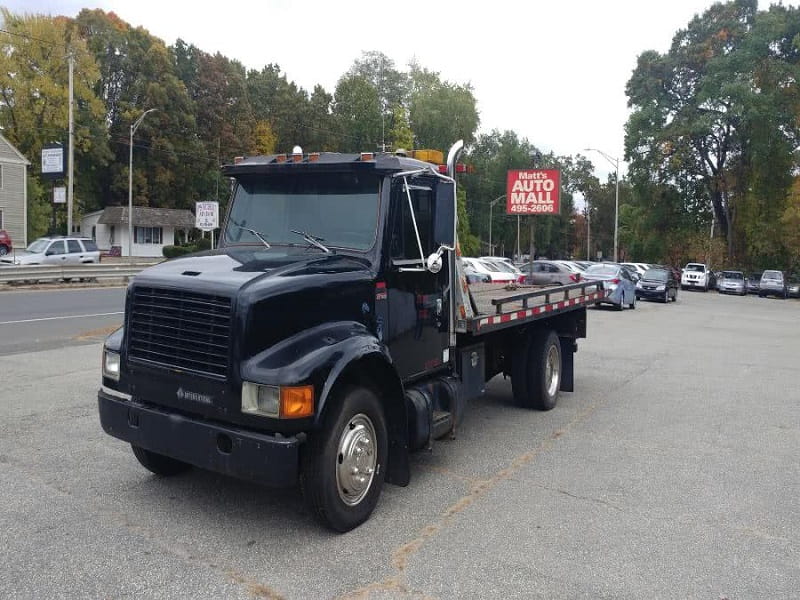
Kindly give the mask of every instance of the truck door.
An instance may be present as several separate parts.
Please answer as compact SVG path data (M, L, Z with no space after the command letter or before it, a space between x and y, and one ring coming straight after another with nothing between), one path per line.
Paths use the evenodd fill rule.
M444 259L442 270L435 274L425 269L423 257L427 257L438 248L434 241L434 219L436 183L430 176L393 179L387 235L388 260L386 281L388 306L388 325L383 332L399 374L405 379L436 369L447 361L449 304L448 295L449 270L448 261Z

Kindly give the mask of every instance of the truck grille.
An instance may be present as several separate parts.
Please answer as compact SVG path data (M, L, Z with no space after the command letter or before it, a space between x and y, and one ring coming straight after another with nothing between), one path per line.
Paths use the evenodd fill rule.
M145 287L134 288L128 327L128 356L133 360L154 363L161 366L188 370L225 379L228 370L231 317L231 299L225 297L185 291Z

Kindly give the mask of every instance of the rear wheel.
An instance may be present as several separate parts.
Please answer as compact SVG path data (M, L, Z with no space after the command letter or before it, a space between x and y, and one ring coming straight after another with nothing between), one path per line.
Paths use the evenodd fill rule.
M5 245L0 245L0 256L4 256L8 254L9 250Z
M172 476L180 474L191 469L191 465L187 463L153 452L132 444L132 450L139 463L153 473L160 476Z
M339 532L349 531L368 519L378 502L385 475L388 452L388 434L383 409L377 397L371 390L361 387L346 387L332 400L334 404L329 406L321 430L310 438L304 452L300 481L305 500L313 515L323 524Z
M550 330L535 331L515 350L512 368L512 389L515 401L520 407L550 410L556 406L561 383L562 366L560 341L556 333Z

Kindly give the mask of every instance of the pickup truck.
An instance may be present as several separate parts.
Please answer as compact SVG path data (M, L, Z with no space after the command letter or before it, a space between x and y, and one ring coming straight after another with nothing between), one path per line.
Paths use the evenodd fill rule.
M681 290L692 289L701 289L705 292L716 287L716 278L714 272L706 264L700 263L689 263L682 269L681 280Z
M103 348L101 388L98 393L100 421L106 432L130 444L138 461L156 475L173 475L195 466L273 486L299 485L312 514L325 526L346 532L370 518L385 482L405 486L410 480L409 451L432 447L433 440L454 436L470 401L483 393L487 381L499 374L510 376L513 396L519 405L548 411L555 406L560 391L573 391L573 358L578 339L586 336L587 306L606 296L602 283L581 283L557 287L503 287L496 284L466 285L456 239L456 162L463 143L451 147L446 164L428 151L423 158L396 154L295 153L248 158L223 168L233 180L233 191L217 249L168 261L143 271L128 286L123 327L108 337Z

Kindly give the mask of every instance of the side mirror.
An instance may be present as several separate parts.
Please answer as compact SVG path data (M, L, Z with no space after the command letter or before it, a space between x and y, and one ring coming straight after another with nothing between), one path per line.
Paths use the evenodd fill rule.
M55 254L55 251L51 249L49 249L45 252L45 256L51 256Z
M452 248L455 244L456 212L456 204L454 184L451 181L439 180L436 185L436 192L434 222L434 242L438 245Z
M426 260L426 269L432 273L436 274L440 272L443 266L443 262L441 252L437 251L428 256Z

